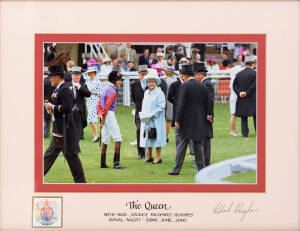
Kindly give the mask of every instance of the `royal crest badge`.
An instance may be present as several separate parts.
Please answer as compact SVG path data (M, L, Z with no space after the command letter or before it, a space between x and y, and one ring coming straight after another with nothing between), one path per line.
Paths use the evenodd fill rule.
M33 205L32 222L32 226L35 227L62 227L62 197L33 197Z

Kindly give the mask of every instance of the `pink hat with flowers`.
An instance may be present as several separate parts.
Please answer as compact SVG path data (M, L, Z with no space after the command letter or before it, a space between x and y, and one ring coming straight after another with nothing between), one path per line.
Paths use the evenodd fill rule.
M211 61L216 62L216 60L215 56L209 56L207 61Z

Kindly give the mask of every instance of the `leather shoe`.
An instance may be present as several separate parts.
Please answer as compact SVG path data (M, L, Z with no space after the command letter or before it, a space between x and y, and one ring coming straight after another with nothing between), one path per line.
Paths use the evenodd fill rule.
M147 163L152 162L153 162L153 158L151 158L144 161Z
M127 167L123 166L119 163L115 163L114 165L114 169L123 169Z
M151 163L153 164L161 164L162 163L162 159L157 160L159 161L153 162Z
M178 175L180 174L173 171L168 171L168 174L171 175Z

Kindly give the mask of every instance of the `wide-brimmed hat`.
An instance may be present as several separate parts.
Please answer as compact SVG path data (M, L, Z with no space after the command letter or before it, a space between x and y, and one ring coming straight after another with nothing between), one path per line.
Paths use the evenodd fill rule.
M179 63L184 62L188 62L187 58L183 57L182 57L179 62Z
M77 73L81 73L81 67L77 66L73 66L75 67L72 67L71 71L73 75L74 72L74 74Z
M203 72L207 72L207 70L204 62L194 62L193 64L194 72L197 73Z
M54 66L50 66L49 71L50 71L49 75L50 77L53 76L58 76L56 75L63 77L64 75L64 66L62 65L52 65Z
M90 68L89 66L86 72L87 73L94 72L98 73L98 69L94 66L90 66Z
M216 60L215 56L209 56L207 60L209 63L209 61L216 62Z
M143 81L146 85L149 79L153 79L155 80L157 85L160 85L161 81L161 79L159 77L156 69L148 69L148 71L147 76L146 74L143 80Z
M48 75L50 73L48 69L48 67L43 67L43 73Z
M183 74L194 74L194 72L193 65L191 64L183 64L181 65L182 73Z
M148 65L139 65L139 71L138 69L139 74L141 72L147 72L148 70Z
M257 58L255 55L249 55L251 56L246 56L245 58L246 64L249 63L247 64L251 64L255 62L256 62Z
M161 52L157 52L156 55L157 57L161 56L162 57L166 56Z
M97 64L96 60L92 59L91 59L86 63L89 65L96 65Z
M175 74L175 69L173 67L169 66L164 66L163 69L164 72L172 73Z
M111 59L107 57L103 59L103 63L110 62L111 62Z

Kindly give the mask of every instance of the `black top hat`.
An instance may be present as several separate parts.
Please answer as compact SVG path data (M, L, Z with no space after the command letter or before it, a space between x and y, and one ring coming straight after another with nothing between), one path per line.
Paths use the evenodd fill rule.
M204 62L200 62L199 64L199 62L195 62L194 64L193 62L194 71L199 73L200 72L207 72L207 70Z
M194 69L192 64L182 64L181 66L181 70L182 74L192 74L193 76L194 72Z
M59 76L63 77L64 75L64 66L62 65L52 65L54 66L50 66L49 70L50 72L49 76L59 75Z
M122 75L119 75L117 71L113 71L109 73L108 77L108 81L112 83L114 83L118 80L121 80L122 79Z

